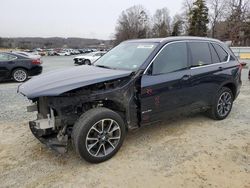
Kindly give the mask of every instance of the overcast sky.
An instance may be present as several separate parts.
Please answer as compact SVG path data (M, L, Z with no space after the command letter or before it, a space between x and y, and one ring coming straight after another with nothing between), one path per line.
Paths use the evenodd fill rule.
M87 38L110 39L113 35L118 18L122 11L134 5L142 4L152 15L156 9L166 7L169 9L171 17L172 16L181 11L183 0L153 0L149 1L137 0L0 0L0 37L56 37L54 36L63 37L78 37Z

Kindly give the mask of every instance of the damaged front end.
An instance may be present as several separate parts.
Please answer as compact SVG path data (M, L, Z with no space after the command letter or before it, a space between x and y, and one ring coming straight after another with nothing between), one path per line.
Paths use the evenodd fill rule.
M29 122L30 129L37 139L50 148L60 153L64 153L67 152L68 145L75 122L77 121L82 114L91 109L101 107L106 107L119 113L124 120L128 129L133 129L138 128L138 115L137 92L135 85L135 80L130 77L126 77L98 83L62 93L61 95L57 96L38 97L32 100L34 104L31 106L27 107L27 111L30 112L38 111L37 119Z
M37 139L49 147L61 153L66 153L68 145L75 122L79 119L79 117L87 111L94 108L103 107L108 108L118 113L124 120L128 129L133 129L138 127L138 89L136 86L137 79L135 79L140 73L136 75L131 71L107 69L93 66L83 66L78 68L72 68L68 70L61 70L56 72L44 74L38 77L33 78L18 87L18 92L33 101L33 105L28 107L28 111L32 112L37 111L37 119L29 122L30 129Z
M67 128L67 126L62 127L61 119L56 116L55 117L56 113L54 109L48 107L48 102L47 97L41 97L31 106L27 106L27 111L30 112L38 111L37 118L37 120L31 121L29 121L29 126L31 131L36 138L41 142L46 145L50 148L60 153L64 153L67 152L67 148L69 136Z

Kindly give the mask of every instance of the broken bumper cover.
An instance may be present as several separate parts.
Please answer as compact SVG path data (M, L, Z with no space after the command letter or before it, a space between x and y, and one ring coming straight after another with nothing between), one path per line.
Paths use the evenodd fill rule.
M53 133L51 130L47 129L40 129L39 130L37 121L30 121L29 124L30 129L33 134L40 142L44 144L48 147L62 154L66 152L67 152L68 138L67 136L64 136L63 139L58 140L58 135L57 133Z

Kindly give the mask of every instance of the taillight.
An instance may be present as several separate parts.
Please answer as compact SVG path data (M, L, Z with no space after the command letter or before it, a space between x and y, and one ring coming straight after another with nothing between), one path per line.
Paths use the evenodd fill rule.
M35 65L40 65L41 64L41 60L39 59L34 59L33 61L32 59L32 64Z
M239 69L240 67L240 71L242 71L243 67L243 66L240 62Z

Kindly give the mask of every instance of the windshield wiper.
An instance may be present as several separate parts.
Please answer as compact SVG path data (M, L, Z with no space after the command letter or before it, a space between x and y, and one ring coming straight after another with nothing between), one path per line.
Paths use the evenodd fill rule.
M103 65L96 65L94 66L104 68L111 69L113 68Z

